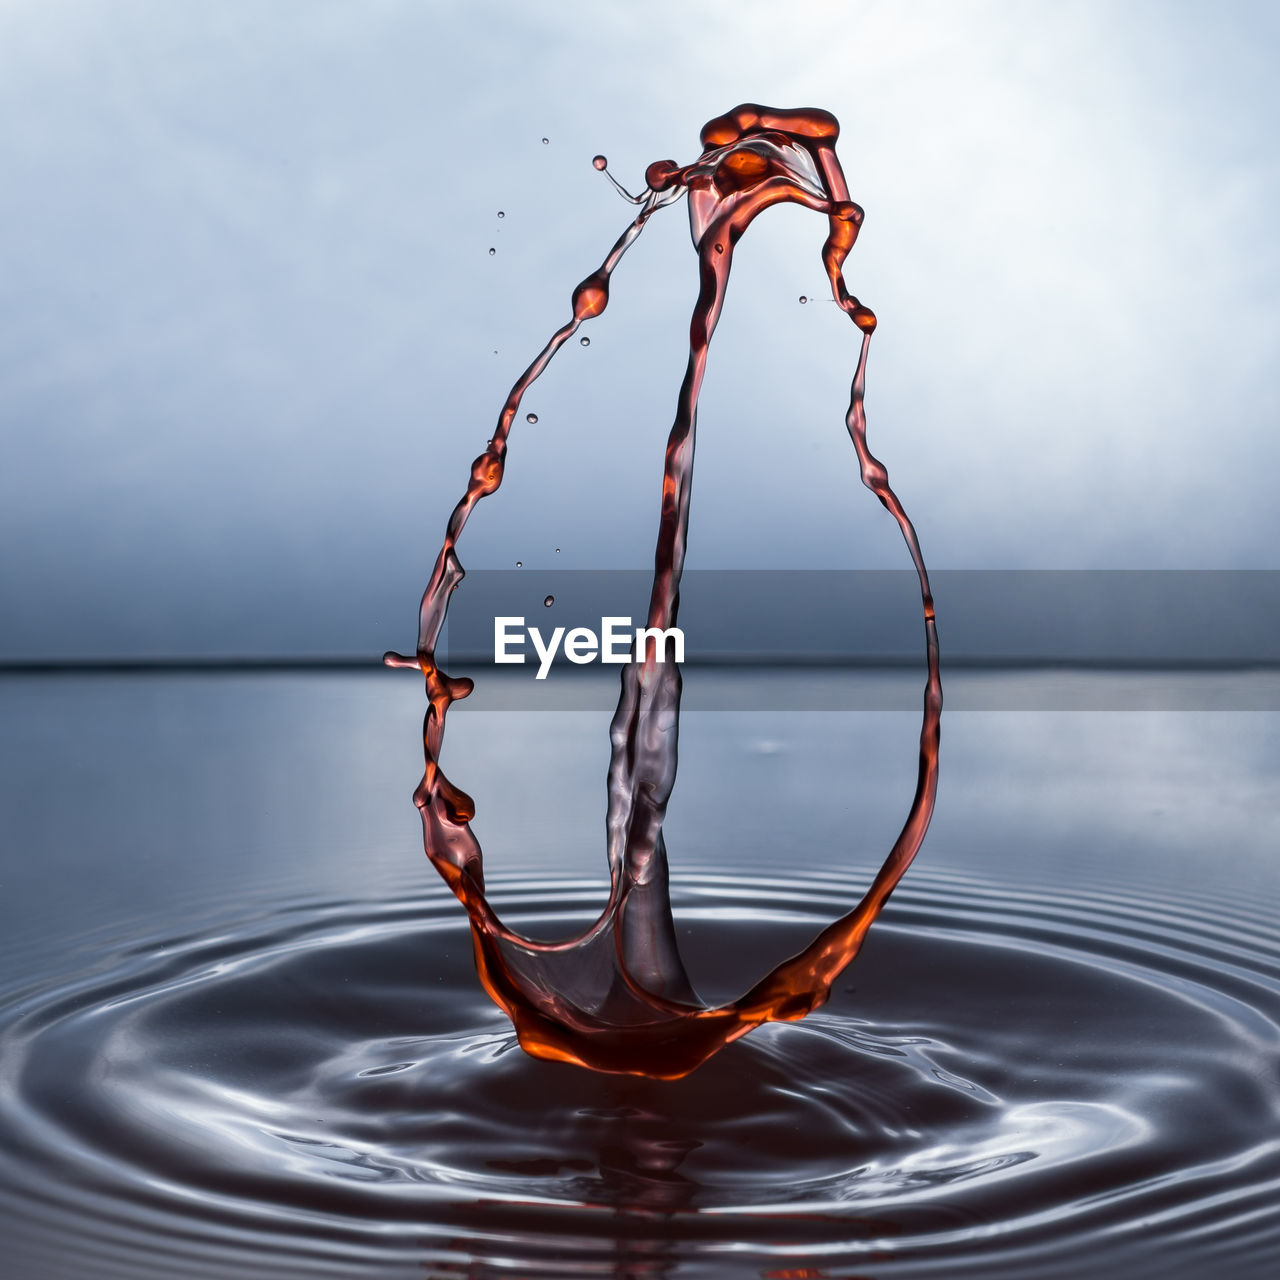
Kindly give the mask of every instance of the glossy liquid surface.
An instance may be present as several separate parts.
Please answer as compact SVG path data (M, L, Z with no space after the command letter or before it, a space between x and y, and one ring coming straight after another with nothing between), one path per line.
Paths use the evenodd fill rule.
M968 711L963 673L952 675L948 767L928 858L903 884L829 1003L800 1023L763 1026L679 1081L608 1075L530 1058L475 981L467 924L443 886L425 891L401 794L419 765L399 682L376 674L0 679L0 803L12 847L0 909L0 1228L10 1273L24 1280L337 1276L842 1277L1271 1277L1280 1258L1280 957L1276 714L1161 708L1170 675L1119 677L1148 710L1126 712ZM677 930L690 976L710 998L732 995L744 970L768 969L856 898L874 866L846 852L779 876L776 841L797 824L810 847L829 851L855 805L870 845L898 825L919 713L776 711L763 738L757 711L685 712L682 788L667 825L689 857L672 884ZM540 748L485 829L499 856L488 889L506 917L535 936L563 936L601 910L591 837L597 824L600 715L491 712L457 720L452 750L475 776L499 774L532 733ZM694 671L689 686L719 685L722 704L753 707L774 673ZM530 828L525 816L555 781L566 804L557 824ZM1035 703L1032 677L983 675L1023 708ZM768 777L789 803L776 813L743 805Z

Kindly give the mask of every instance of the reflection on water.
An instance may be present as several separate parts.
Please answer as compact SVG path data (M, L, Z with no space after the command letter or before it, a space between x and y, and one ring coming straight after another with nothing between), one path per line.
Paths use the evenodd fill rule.
M432 885L403 796L419 768L414 682L376 675L0 679L5 854L2 938L0 1208L8 1250L27 1276L433 1275L776 1276L1154 1274L1273 1274L1278 1258L1280 939L1271 907L1280 884L1276 714L1152 709L1136 712L958 711L948 723L949 762L930 845L828 1008L802 1024L761 1029L683 1082L618 1081L527 1059L475 985L464 925ZM850 899L902 812L919 712L775 712L766 741L749 709L759 676L713 674L720 697L748 709L685 715L681 783L667 826L690 873L676 879L682 942L698 985L713 996L786 954ZM516 786L481 806L502 902L529 929L564 935L602 900L603 713L461 713L450 741L457 774L504 773ZM786 857L805 872L790 889L767 873L799 813L807 844ZM527 823L545 787L564 797L555 831ZM782 783L762 804L756 781Z

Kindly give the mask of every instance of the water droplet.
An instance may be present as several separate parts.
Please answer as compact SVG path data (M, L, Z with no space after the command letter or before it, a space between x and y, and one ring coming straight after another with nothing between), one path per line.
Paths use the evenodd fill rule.
M501 219L505 218L505 212L500 209L497 213L497 218Z
M584 335L580 340L580 345L587 348L590 344L590 338Z
M653 191L659 191L666 190L672 183L680 172L679 166L672 160L662 160L651 163L647 168L645 174L646 185Z
M548 145L550 139L544 136L541 140L543 145Z
M515 563L516 567L518 568L522 567L522 561L518 560Z
M554 596L549 594L545 598L543 603L545 607L551 607L554 603Z
M537 413L530 412L526 416L526 420L530 425L535 424L539 421Z
M560 554L561 549L558 547L556 548L555 549L555 554Z
M715 252L719 254L723 254L724 250L724 246L720 243L716 243L714 246Z
M490 247L488 251L489 256L494 256L497 250L493 247Z
M595 169L599 171L604 171L607 167L607 159L604 155L598 154L593 157L592 163Z
M609 284L608 277L601 273L596 273L582 281L573 292L572 305L575 319L580 321L597 316L603 312L608 305L609 295Z
M799 295L799 303L803 305L803 304L807 304L809 298L805 295Z

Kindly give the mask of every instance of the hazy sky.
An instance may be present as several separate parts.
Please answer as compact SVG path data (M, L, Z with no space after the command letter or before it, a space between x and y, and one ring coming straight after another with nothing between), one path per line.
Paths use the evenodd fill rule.
M569 291L602 257L630 214L589 162L600 151L633 187L651 159L692 160L701 123L741 101L827 107L841 118L843 166L868 218L846 275L881 318L869 369L870 434L937 567L1278 568L1280 264L1277 242L1280 5L1149 0L798 0L792 3L433 3L426 0L222 0L214 6L147 0L0 0L0 655L368 653L412 643L416 603L446 520L514 378L567 313ZM860 484L842 421L856 349L854 329L822 295L822 218L791 208L769 212L743 242L704 392L690 543L690 567L903 567L906 557L892 523ZM653 555L661 469L696 282L685 211L663 212L616 275L610 308L529 396L539 425L517 424L503 491L479 508L459 549L468 567L644 567Z

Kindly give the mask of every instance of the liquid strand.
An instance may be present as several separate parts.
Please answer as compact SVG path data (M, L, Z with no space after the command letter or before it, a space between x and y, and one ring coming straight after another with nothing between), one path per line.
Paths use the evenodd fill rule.
M876 317L846 287L842 269L863 221L863 210L851 200L835 149L839 126L834 116L819 109L777 110L747 103L709 122L701 131L702 154L688 166L659 160L645 170L646 190L631 199L639 210L598 267L572 293L570 315L511 388L488 446L474 461L465 492L453 511L421 604L416 655L386 655L389 665L419 668L425 679L424 774L413 798L422 815L425 853L469 913L477 972L487 992L512 1020L521 1045L532 1055L608 1071L672 1079L686 1074L727 1044L765 1022L798 1020L827 1000L833 982L856 956L868 930L919 849L935 805L942 698L936 625L927 572L913 526L868 445L864 407L866 363ZM620 698L611 723L606 831L611 893L599 918L580 935L555 944L535 941L506 928L486 899L481 849L471 829L473 800L446 777L439 764L448 709L472 691L472 681L448 676L434 660L450 597L465 576L456 545L476 505L501 485L511 430L526 392L580 327L607 309L613 272L654 213L687 195L692 238L698 255L700 287L690 326L689 358L666 448L660 517L647 627L665 629L677 624L688 528L698 402L712 336L720 317L736 245L756 215L776 203L797 203L827 217L829 231L820 255L834 300L859 330L859 347L846 421L864 483L897 520L919 577L925 628L927 668L917 786L904 826L869 889L857 905L732 1003L710 1006L699 1000L681 964L668 894L668 866L662 826L676 774L681 675L675 661L659 661L654 639L622 669Z

